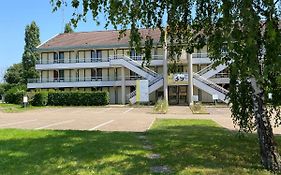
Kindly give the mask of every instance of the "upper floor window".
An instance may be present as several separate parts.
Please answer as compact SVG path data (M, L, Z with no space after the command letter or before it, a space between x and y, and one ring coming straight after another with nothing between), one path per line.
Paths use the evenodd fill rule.
M54 54L54 63L58 63L58 55L55 51Z
M91 58L102 58L102 50L97 50L95 51L91 51Z
M64 62L64 52L59 52L59 62L62 63Z

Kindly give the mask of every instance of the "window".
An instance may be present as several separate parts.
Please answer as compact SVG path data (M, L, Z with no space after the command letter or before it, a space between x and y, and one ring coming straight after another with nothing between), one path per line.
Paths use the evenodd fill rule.
M64 52L59 52L59 63L64 63Z
M96 50L96 58L102 58L102 51L100 50Z
M58 55L55 51L54 54L54 63L58 63Z
M64 81L64 70L59 70L59 79L60 81Z
M102 80L102 68L96 68L94 69L95 68L91 69L91 79L94 80L92 79L97 80Z
M59 72L55 70L54 69L53 74L54 81L58 81L59 73Z

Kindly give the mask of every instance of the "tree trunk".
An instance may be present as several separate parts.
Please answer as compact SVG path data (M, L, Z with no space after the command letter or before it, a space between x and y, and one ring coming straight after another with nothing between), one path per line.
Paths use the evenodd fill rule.
M257 85L256 80L252 80L252 86L254 90L253 98L254 106L254 110L257 127L257 131L258 135L260 149L261 161L264 167L269 170L272 171L276 172L280 172L281 168L281 161L276 142L275 142L271 123L270 122L270 116L268 116L268 114L266 110L266 106L264 102L264 90L259 87L259 85Z

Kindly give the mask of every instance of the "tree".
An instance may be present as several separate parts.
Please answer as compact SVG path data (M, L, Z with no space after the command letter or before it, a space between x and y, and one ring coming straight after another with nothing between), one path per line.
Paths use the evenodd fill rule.
M64 31L64 33L73 33L74 32L71 26L71 23L67 23L65 26Z
M36 51L36 47L40 44L40 39L39 28L34 21L31 24L26 26L25 31L25 43L24 52L22 57L23 73L24 83L26 84L28 79L31 78L38 78L38 73L35 69L35 65L37 60L39 59L39 55Z
M171 55L180 54L183 48L189 53L193 53L195 47L199 49L207 44L209 56L214 60L216 64L224 63L229 65L230 69L230 91L229 95L233 120L240 128L240 132L250 132L256 129L258 134L261 159L262 164L265 168L276 172L281 170L281 162L272 130L271 119L274 119L277 125L281 124L280 108L276 102L277 95L276 88L280 88L278 81L278 77L281 73L281 33L279 25L279 21L281 17L281 0L238 0L234 1L226 0L189 0L175 1L165 0L153 1L149 0L137 1L112 1L108 0L100 1L92 1L88 0L82 1L76 0L72 0L71 4L74 10L72 22L75 27L80 20L86 20L86 14L91 13L94 21L98 23L98 14L105 14L107 21L106 27L111 24L116 29L121 28L121 35L130 27L130 45L136 48L140 48L142 38L138 29L143 28L153 29L158 28L161 32L161 42L163 42L165 31L165 25L167 25L167 33L169 40L169 51ZM66 3L62 0L51 0L55 11ZM268 91L273 93L273 100L267 98ZM144 61L149 62L151 57L146 56ZM80 14L77 9L84 9ZM147 41L152 38L145 36Z
M9 84L13 84L17 85L21 84L25 81L23 77L23 67L21 63L17 63L19 64L15 64L9 67L6 72L4 76L5 81Z

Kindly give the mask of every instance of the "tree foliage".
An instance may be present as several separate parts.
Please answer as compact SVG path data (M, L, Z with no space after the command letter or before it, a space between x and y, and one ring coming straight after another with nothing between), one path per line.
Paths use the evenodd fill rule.
M67 23L65 26L64 31L64 33L73 33L74 32L71 26L71 23Z
M36 52L36 48L40 43L40 38L39 28L35 22L33 21L31 24L26 26L25 31L25 43L24 52L22 57L23 73L24 83L27 83L27 80L32 78L36 78L38 77L38 73L35 69L35 65L37 60L38 60L39 56L38 52Z
M281 29L280 25L281 13L281 0L275 0L183 0L179 1L173 0L150 0L134 1L122 0L118 1L106 0L95 1L87 0L71 0L70 5L75 9L71 20L75 27L80 20L86 21L87 14L90 13L94 21L98 23L98 18L99 14L105 14L107 22L106 26L111 25L116 29L121 29L120 35L130 28L130 45L138 50L140 49L142 39L146 40L145 45L149 50L150 39L150 35L142 37L138 28L157 29L161 30L161 36L160 40L162 43L166 30L168 35L169 45L169 51L171 56L180 54L183 49L189 53L193 53L195 48L201 49L206 44L208 47L208 53L212 60L217 64L223 63L229 65L230 71L230 91L229 95L231 106L233 121L240 127L240 131L250 132L257 129L261 151L262 162L265 168L275 171L280 171L281 167L280 158L273 136L271 124L271 120L274 119L276 124L280 124L280 100L276 100L280 91L281 59ZM63 5L69 5L65 0L51 0L55 11ZM151 57L146 56L144 60L148 65ZM270 91L273 95L273 99L268 99L267 95ZM170 57L174 59L177 57Z
M21 63L17 63L19 64L15 64L9 67L6 72L4 76L5 82L9 84L13 84L15 85L22 84L24 82L23 75L23 68Z

